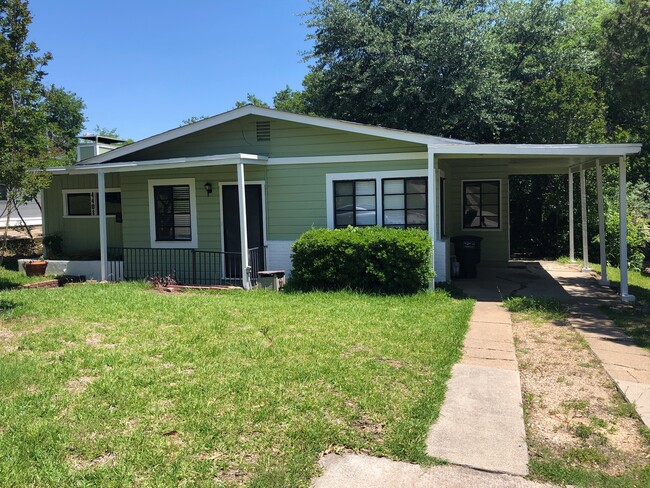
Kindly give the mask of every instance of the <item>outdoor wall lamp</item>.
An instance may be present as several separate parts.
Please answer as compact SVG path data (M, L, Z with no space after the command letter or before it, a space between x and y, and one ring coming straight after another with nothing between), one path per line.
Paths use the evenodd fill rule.
M208 182L207 181L204 185L205 190L207 194L209 197L212 192L212 184Z

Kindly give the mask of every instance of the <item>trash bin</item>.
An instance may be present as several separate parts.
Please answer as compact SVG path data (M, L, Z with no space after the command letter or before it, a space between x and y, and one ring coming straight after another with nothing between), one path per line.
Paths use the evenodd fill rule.
M456 236L451 238L451 240L454 245L456 258L460 266L459 278L476 278L477 274L477 265L480 261L481 245L482 237L466 235Z

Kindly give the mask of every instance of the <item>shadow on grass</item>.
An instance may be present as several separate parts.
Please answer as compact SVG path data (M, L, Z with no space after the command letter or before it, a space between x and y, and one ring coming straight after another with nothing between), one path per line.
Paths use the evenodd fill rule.
M13 302L14 301L8 300L0 299L0 315L1 315L17 307L17 303Z

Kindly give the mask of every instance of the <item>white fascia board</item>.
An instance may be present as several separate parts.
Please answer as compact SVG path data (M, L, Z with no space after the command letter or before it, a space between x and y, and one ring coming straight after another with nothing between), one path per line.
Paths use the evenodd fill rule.
M85 165L75 165L68 167L47 168L49 172L60 174L96 173L100 169L107 173L116 172L148 171L162 169L189 168L193 167L214 166L218 166L241 163L248 164L265 164L268 158L264 156L245 154L230 154L226 155L219 155L184 158L177 158L162 160L139 161Z
M437 155L454 156L452 155L501 156L622 156L637 154L641 151L641 144L560 144L556 145L506 144L444 145L437 144L431 145Z
M250 115L254 115L310 125L396 140L425 144L469 145L473 142L450 139L429 135L361 124L357 123L292 113L248 105L184 126L170 130L113 150L107 153L93 157L93 164L98 164L187 135L237 119Z

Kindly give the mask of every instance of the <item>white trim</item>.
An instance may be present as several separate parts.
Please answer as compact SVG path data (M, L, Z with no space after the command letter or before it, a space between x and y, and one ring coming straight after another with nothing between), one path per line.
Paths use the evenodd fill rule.
M574 187L573 172L569 168L568 177L568 203L569 211L568 209L569 217L569 260L571 263L575 262L575 246L574 223Z
M460 215L461 219L460 228L460 232L472 232L476 231L485 232L497 232L503 230L503 207L502 203L503 193L503 178L478 178L476 179L467 179L461 180L460 199L461 197L460 208ZM464 215L463 211L464 209L464 182L493 182L498 180L499 184L499 228L478 228L474 227L470 228L465 228L463 223Z
M586 170L581 167L580 174L581 211L581 223L582 245L582 251L583 265L581 271L586 272L590 272L591 270L589 266L588 253L588 240L587 217L586 190Z
M319 164L342 163L370 162L379 161L421 160L426 162L427 156L426 152L405 152L400 153L357 154L345 155L319 156L269 158L266 165L282 165L305 164Z
M629 144L506 144L473 144L469 145L433 144L436 154L448 156L459 155L509 156L513 155L530 156L620 156L636 154L641 151L641 144L631 143Z
M147 181L148 188L150 236L150 248L198 248L198 242L197 208L196 203L196 187L195 178L170 178L168 179L151 179ZM189 185L190 193L191 231L192 239L189 241L156 241L155 215L154 186L168 186L170 185L176 186L179 185Z
M334 228L334 208L333 181L368 180L376 180L376 208L377 214L376 225L383 226L383 202L381 196L382 190L381 183L381 179L419 177L427 177L427 169L416 170L404 170L373 172L341 173L332 173L326 174L326 199L327 227L331 229Z
M90 164L84 163L71 166L53 167L47 169L48 172L59 174L94 173L99 170L103 170L105 173L168 169L188 168L193 167L216 166L235 164L242 162L246 164L263 164L269 159L264 156L240 153L235 154L213 155L194 157L185 157L156 160L138 161L131 161L114 163L98 164Z
M99 228L100 250L100 277L102 282L106 280L108 273L108 250L107 237L106 214L106 207L105 203L106 199L105 176L103 171L99 170L97 174L98 191L97 195L100 203L105 202L99 205Z
M68 210L68 203L67 194L98 194L99 190L98 188L90 189L84 188L82 189L62 189L63 209L63 213L62 217L68 219L94 219L99 217L99 214L96 213L91 215L69 215ZM104 193L121 193L121 188L106 188ZM115 218L115 215L107 215L106 218Z
M263 245L266 245L267 241L267 230L266 207L266 185L265 181L259 180L247 181L245 185L257 185L261 186L262 198L262 214L263 236L262 234ZM232 182L218 182L219 196L220 228L221 248L220 246L221 252L225 252L223 208L223 186L237 186L237 181ZM224 268L222 265L222 271Z
M161 133L134 143L126 145L95 157L93 163L101 163L129 154L200 131L251 115L321 127L401 141L425 144L440 144L453 145L470 144L472 142L449 139L423 134L356 123L292 113L248 105L203 120Z

